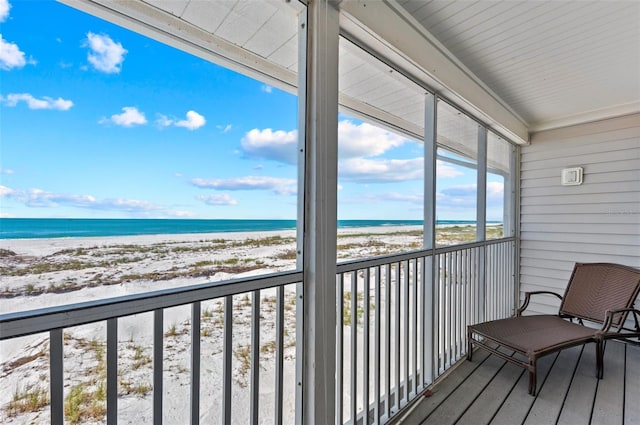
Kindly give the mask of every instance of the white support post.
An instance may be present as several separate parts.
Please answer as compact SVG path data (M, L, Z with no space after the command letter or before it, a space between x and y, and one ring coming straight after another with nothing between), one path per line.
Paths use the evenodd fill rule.
M516 228L515 224L516 206L516 183L515 179L517 178L516 169L517 165L516 146L512 145L510 149L509 170L509 174L505 177L503 197L504 195L503 220L503 232L505 237L510 237L515 235Z
M437 99L435 95L427 93L425 99L424 146L424 248L432 250L431 257L425 261L423 272L424 276L423 301L424 305L423 322L424 346L423 350L424 372L426 378L422 380L427 384L432 383L435 375L433 370L434 340L435 335L434 328L434 316L435 312L434 293L435 259L436 199L437 155Z
M306 112L307 108L306 101L307 74L306 70L307 24L307 13L301 13L298 18L298 142L298 176L297 180L298 186L296 234L296 270L302 270L304 266L303 262L304 256L304 239L305 229L304 225L305 209L305 175L306 137ZM296 286L296 361L295 372L296 376L295 399L295 424L302 424L303 400L303 390L304 368L303 360L305 356L303 335L304 327L304 304L303 300L304 286L303 282L298 282Z
M478 144L477 149L478 153L477 162L477 203L476 226L476 239L483 242L486 238L486 198L487 142L487 130L485 127L478 125ZM478 274L479 282L479 312L481 321L486 320L486 292L487 284L486 267L487 247L482 245L479 249Z
M478 155L477 160L477 214L476 239L483 242L486 238L486 198L487 176L487 129L479 124L478 123L477 146Z
M514 242L514 253L513 257L514 265L513 275L514 283L514 311L520 304L520 270L521 262L520 251L521 241L520 214L521 202L520 192L521 158L521 148L518 146L514 146L512 161L512 176L513 192L512 190L513 208L512 216L515 241Z
M435 243L436 205L435 206L436 192L437 160L437 133L436 126L437 100L435 95L426 92L425 99L424 138L424 202L423 247L426 249L435 249Z
M338 63L339 12L329 0L310 1L307 8L306 65L305 92L300 91L298 95L305 96L304 194L303 287L303 325L302 416L297 417L297 423L314 424L335 424L336 340L336 266L337 186Z

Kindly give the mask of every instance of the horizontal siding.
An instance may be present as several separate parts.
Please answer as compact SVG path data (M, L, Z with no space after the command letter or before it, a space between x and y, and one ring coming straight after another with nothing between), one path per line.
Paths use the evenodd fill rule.
M638 258L634 252L629 252L628 255L621 255L615 251L606 249L612 247L609 245L604 246L601 250L595 253L591 252L585 252L588 248L582 248L576 244L574 247L577 251L560 251L548 249L540 250L527 249L527 253L524 257L543 261L547 259L552 258L557 261L564 261L572 266L575 262L611 262L623 264L629 264Z
M522 207L522 214L534 214L573 215L591 209L593 214L601 214L625 216L631 216L631 212L638 204L629 199L629 202L618 202L617 205L624 206L624 209L630 211L625 213L625 211L614 212L611 208L610 203L612 201L604 202L592 202L588 204L580 203L575 203L559 205L556 203L544 204L546 203L527 204ZM584 199L579 200L584 201Z
M569 233L577 233L590 235L594 235L595 239L593 240L600 240L600 237L606 238L609 235L621 235L626 234L633 235L637 234L629 229L630 226L626 224L600 224L568 223L527 223L522 226L522 232L536 232L534 231L559 233L563 235Z
M556 242L586 244L592 244L594 240L594 236L590 234L572 233L542 232L523 232L522 235L523 240L530 241L544 241L550 244ZM633 246L637 241L637 235L621 234L610 234L611 239L615 239L616 244Z
M530 145L521 149L520 234L520 276L521 292L536 290L550 290L563 293L575 262L611 262L640 267L640 113L626 117L534 134ZM579 186L562 186L559 181L562 168L581 166L584 170L584 183ZM555 301L542 299L530 304L530 311L540 313L552 313L558 310Z
M589 197L588 201L590 205L601 203L625 203L624 199L621 200L618 194L610 192L593 194ZM559 202L551 197L539 197L529 196L523 199L522 200L521 206L532 205L559 205ZM579 204L585 202L585 197L577 194L565 194L563 196L562 205ZM636 203L633 199L629 199L626 202Z
M522 171L521 176L524 181L546 178L550 178L559 179L558 169L554 167L550 168L544 168L526 171ZM631 158L624 158L625 154L621 156L625 159L620 160L620 159L610 162L615 162L615 167L617 172L630 171L637 171L637 163L635 159ZM605 174L610 172L611 166L608 162L600 162L593 164L589 164L589 173L594 174L602 173Z
M590 183L590 187L574 187L575 193L580 193L580 189L593 193L597 193L598 188L592 185L599 184L616 183L616 188L624 189L623 183L637 183L640 174L640 170L627 170L611 171L596 173L589 167L583 167L583 171L588 174L589 179L584 178L584 183ZM559 185L561 180L559 170L556 169L558 176L530 179L523 181L522 188L539 188L548 189L555 185ZM564 194L566 191L564 187L560 186L558 193ZM611 167L617 165L617 163L611 163Z
M536 163L536 161L559 160L569 158L576 158L585 157L602 151L601 142L600 138L604 136L612 138L608 146L607 152L615 157L622 151L629 149L628 141L637 138L637 130L633 128L627 128L625 129L589 135L582 135L571 138L563 139L563 146L559 147L555 150L556 155L550 155L548 152L522 151L523 160L527 162L526 166L531 168L546 167L546 163ZM551 143L547 141L538 143Z

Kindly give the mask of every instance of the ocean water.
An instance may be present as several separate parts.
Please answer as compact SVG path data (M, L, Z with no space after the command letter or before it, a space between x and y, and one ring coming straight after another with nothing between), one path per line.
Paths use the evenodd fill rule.
M256 219L249 220L221 219L82 219L66 218L43 219L21 218L0 218L0 239L51 238L75 237L110 236L165 234L209 233L226 232L263 231L295 229L296 220L278 220ZM422 220L339 220L337 225L341 228L416 225L422 225ZM438 224L476 224L473 221L438 220Z

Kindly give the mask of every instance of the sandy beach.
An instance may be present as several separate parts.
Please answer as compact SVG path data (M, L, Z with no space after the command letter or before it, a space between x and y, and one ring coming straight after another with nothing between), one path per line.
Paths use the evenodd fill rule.
M42 239L0 239L0 312L8 313L182 286L295 269L296 255L295 231L282 231ZM48 335L36 335L0 342L0 378L3 390L0 394L0 417L3 423L48 423ZM105 413L105 323L98 323L65 330L65 415L71 423L101 423ZM146 423L152 420L151 315L119 319L118 329L119 423ZM165 423L178 424L188 415L190 352L190 308L186 306L164 310L164 355ZM212 300L202 304L202 355L203 367L201 379L202 421L219 420L221 398L222 354L222 300ZM338 261L375 256L415 249L422 245L421 227L341 228L338 239ZM261 291L261 329L260 416L266 424L272 422L275 372L275 291ZM249 294L234 296L233 406L249 406L249 368L251 303ZM293 422L295 371L295 287L285 289L285 394L291 395L285 399L285 423ZM248 409L234 409L234 423L248 422Z
M296 269L296 231L280 231L40 239L0 239L0 310L2 314L120 296ZM0 422L8 424L49 423L49 335L40 334L0 342ZM106 323L96 323L64 330L64 378L65 418L71 423L103 423L106 411ZM152 423L152 313L118 319L118 423ZM179 425L189 416L190 349L190 309L188 305L164 310L164 422ZM201 421L220 421L222 395L221 384L223 357L223 299L202 302L201 323ZM339 230L337 244L337 262L415 250L422 246L422 229L418 226L344 228ZM233 407L233 423L249 423L251 303L250 293L233 296ZM261 291L260 360L260 423L272 423L275 380L275 290ZM284 384L284 423L293 423L295 384L295 286L285 287ZM437 228L437 246L458 244L475 239L475 226L443 226ZM351 331L345 326L345 339Z

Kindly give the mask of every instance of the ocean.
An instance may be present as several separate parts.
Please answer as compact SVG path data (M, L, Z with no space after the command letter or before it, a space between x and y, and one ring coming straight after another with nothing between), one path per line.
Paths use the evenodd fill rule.
M282 230L295 229L296 220L240 219L102 219L66 218L37 219L29 218L0 218L0 239L53 238L140 235L233 232ZM338 227L342 228L363 227L423 225L421 220L338 220ZM438 224L475 224L475 221L438 220Z

